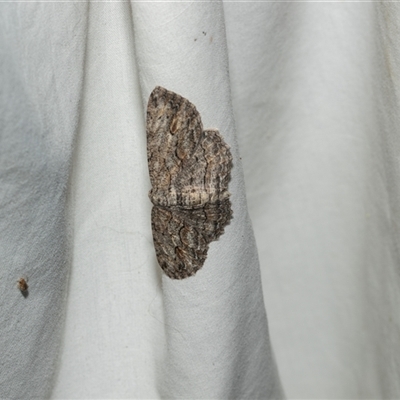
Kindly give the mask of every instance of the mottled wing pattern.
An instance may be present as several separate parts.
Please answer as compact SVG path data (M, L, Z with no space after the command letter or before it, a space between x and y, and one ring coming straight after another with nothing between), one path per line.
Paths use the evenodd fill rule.
M157 258L161 267L170 278L181 279L194 275L204 264L207 254L209 243L219 238L232 217L231 204L229 198L228 186L232 164L232 158L229 148L217 130L203 130L199 114L194 106L186 99L161 87L156 87L150 95L147 113L148 162L152 187L149 196L153 203L152 216L152 225L153 237Z
M177 191L182 195L177 204L183 207L192 208L203 207L205 203L221 201L229 196L228 187L228 183L230 179L230 171L232 167L232 158L229 147L224 141L218 130L206 130L203 133L200 143L192 157L183 163L182 168L179 172L175 180Z
M147 135L147 151L149 166L150 178L152 186L152 193L156 202L163 205L174 205L169 203L171 200L171 189L176 187L176 178L182 169L185 162L192 157L198 146L202 136L202 125L200 116L197 110L188 100L177 94L160 87L156 87L151 94L148 102L146 131Z
M153 206L152 213L152 227L154 244L159 265L170 278L177 279L182 279L195 274L203 265L207 255L208 247L209 243L219 238L224 233L224 228L229 222L232 216L231 206L229 198L219 203L208 203L202 208L191 210L176 208L165 208L157 206Z

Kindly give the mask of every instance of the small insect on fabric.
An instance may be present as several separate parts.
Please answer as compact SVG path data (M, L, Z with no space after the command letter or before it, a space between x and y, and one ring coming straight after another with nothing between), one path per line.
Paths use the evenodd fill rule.
M24 278L20 278L18 281L18 287L21 292L27 292L29 287L27 281L28 280Z
M154 245L159 265L171 279L182 279L194 275L203 265L206 259L209 244L219 238L232 217L231 203L229 197L228 186L232 164L232 157L229 147L217 129L203 130L200 115L194 105L182 96L158 86L152 92L148 101L146 130L147 134L147 151L149 171L152 187L149 196L153 204L151 219Z

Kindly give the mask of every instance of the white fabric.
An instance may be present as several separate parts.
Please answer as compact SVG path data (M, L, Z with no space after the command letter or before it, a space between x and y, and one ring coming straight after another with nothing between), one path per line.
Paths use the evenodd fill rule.
M78 126L82 88L86 24L85 19L86 7L83 3L65 7L61 4L27 3L11 4L1 3L0 10L0 212L0 399L18 398L22 399L47 397L52 389L52 379L57 362L65 313L66 288L69 270L66 222L64 214L71 159L73 138ZM17 280L22 277L28 278L29 294L25 299L17 288Z
M364 3L289 3L253 4L226 4L226 21L236 21L235 25L227 23L233 96L240 142L243 158L250 214L254 223L263 276L263 283L272 341L286 394L290 398L400 398L400 341L399 316L400 294L399 223L400 219L399 122L399 5Z
M399 110L400 10L397 4L351 3L180 2L46 3L0 4L0 141L1 266L0 285L0 398L283 398L278 369L288 398L400 398L399 365L399 217ZM162 273L155 259L150 224L149 182L146 157L145 110L148 94L158 84L187 97L198 107L205 128L217 127L233 150L234 160L231 187L234 218L218 241L211 244L204 268L186 281L172 281ZM25 299L15 286L21 275L28 278L29 294ZM272 352L263 302L263 292L269 319L272 346L277 358L277 369ZM261 272L246 203L246 196L257 240Z

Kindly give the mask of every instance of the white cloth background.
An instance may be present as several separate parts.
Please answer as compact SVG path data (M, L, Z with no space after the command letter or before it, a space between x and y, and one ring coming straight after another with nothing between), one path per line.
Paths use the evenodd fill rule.
M400 9L396 4L368 3L278 3L188 2L42 3L0 4L0 136L0 258L0 398L282 398L279 374L288 398L400 398L399 367L399 199L399 69ZM196 105L206 128L217 127L233 150L234 162L231 185L234 218L219 240L211 244L206 264L193 278L178 282L167 279L157 265L151 238L145 129L145 106L149 94L156 84L181 94ZM20 276L29 278L29 296L24 299L15 286ZM247 209L246 198L256 237L260 266ZM270 338L263 302L268 314Z

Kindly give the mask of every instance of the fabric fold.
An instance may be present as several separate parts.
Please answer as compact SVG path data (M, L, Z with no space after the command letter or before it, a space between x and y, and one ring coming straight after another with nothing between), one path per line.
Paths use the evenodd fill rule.
M170 3L132 2L132 10L136 53L144 107L151 91L159 85L186 98L195 105L202 118L204 129L217 128L231 148L233 159L232 177L229 187L233 209L233 218L218 241L211 243L203 268L196 275L180 281L172 280L162 274L162 292L166 327L167 349L163 367L163 378L160 383L160 393L164 398L279 398L283 396L269 341L267 321L263 301L257 252L251 225L248 215L242 169L238 149L231 103L225 28L222 2L202 3Z
M70 4L20 3L0 5L1 72L0 77L0 181L0 262L1 266L0 291L1 304L0 319L0 399L48 398L51 391L63 332L65 304L69 266L68 222L66 216L66 197L72 159L73 142L79 122L87 25L87 4ZM16 286L21 277L27 282L27 289L22 292Z

